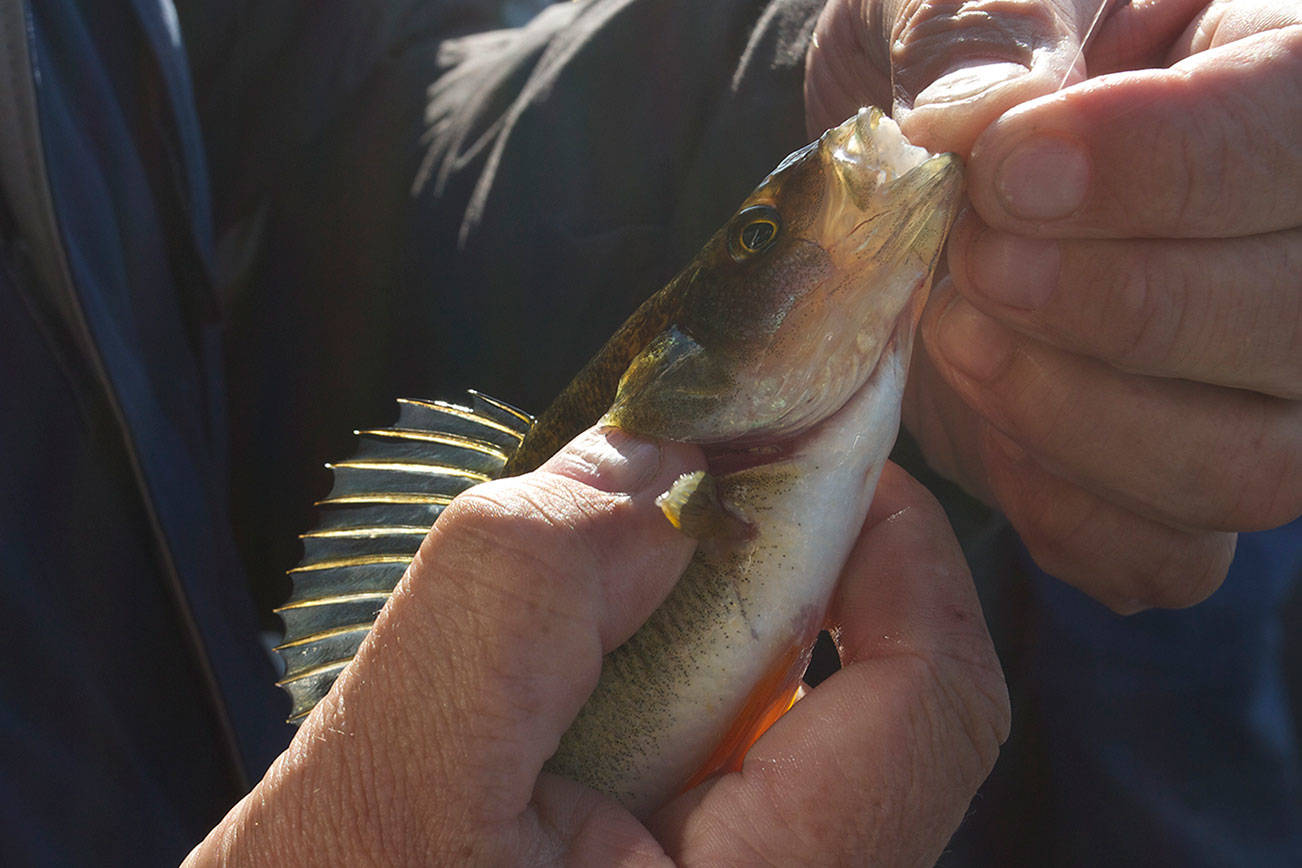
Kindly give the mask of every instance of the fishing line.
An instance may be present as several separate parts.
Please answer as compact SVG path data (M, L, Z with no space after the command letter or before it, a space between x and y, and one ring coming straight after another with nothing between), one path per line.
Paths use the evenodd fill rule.
M1077 63L1081 61L1085 52L1096 33L1105 13L1113 6L1125 5L1130 0L1121 0L1117 3L1112 0L1100 0L1100 4L1085 35L1082 39L1077 51L1055 92L1060 91L1065 87L1069 78Z

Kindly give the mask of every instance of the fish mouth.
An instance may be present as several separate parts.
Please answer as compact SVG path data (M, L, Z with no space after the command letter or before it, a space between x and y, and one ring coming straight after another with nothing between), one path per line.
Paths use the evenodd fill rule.
M893 120L876 107L865 107L841 124L825 132L819 141L820 150L827 164L837 176L839 186L861 210L868 210L878 188L900 179L932 158L932 154L924 148L910 143Z
M954 154L935 154L908 142L896 123L875 107L865 108L840 125L827 131L819 141L820 152L830 177L818 235L838 266L847 268L890 249L929 249L935 246L930 239L946 233L962 193L963 162Z

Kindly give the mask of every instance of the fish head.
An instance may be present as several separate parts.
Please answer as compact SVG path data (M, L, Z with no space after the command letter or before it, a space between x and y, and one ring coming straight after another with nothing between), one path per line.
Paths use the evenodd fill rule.
M934 155L909 143L892 120L874 108L865 109L782 161L670 285L681 299L667 327L646 345L627 368L605 422L648 436L707 444L749 445L775 442L800 434L839 409L868 379L886 352L908 352L938 257L961 196L963 168L955 155Z

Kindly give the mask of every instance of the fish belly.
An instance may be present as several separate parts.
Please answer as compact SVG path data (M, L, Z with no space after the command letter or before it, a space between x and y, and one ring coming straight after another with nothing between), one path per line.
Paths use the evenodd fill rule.
M718 478L722 499L756 528L754 539L738 544L704 542L670 596L631 639L606 656L598 685L546 768L610 794L638 816L645 816L691 783L739 762L741 754L785 706L795 690L844 563L864 521L878 477L895 439L907 356L897 352L883 359L874 378L839 411L802 439L786 458Z

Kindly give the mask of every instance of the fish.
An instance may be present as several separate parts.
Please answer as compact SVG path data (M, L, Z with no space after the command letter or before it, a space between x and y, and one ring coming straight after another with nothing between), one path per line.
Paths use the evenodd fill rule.
M402 398L395 426L358 432L358 453L331 466L335 480L317 528L303 535L304 559L291 571L294 592L279 612L285 623L283 687L292 695L292 721L302 721L348 664L432 523L456 495L482 481L532 471L583 429L600 422L640 436L700 444L707 470L682 478L658 501L668 520L699 541L694 557L664 602L629 640L605 656L597 686L544 768L605 792L640 818L714 774L739 767L747 749L793 702L843 565L865 519L879 475L896 438L914 333L963 190L963 164L952 154L935 155L908 142L895 123L876 108L866 108L782 160L680 273L639 307L539 417L472 390L468 404Z

